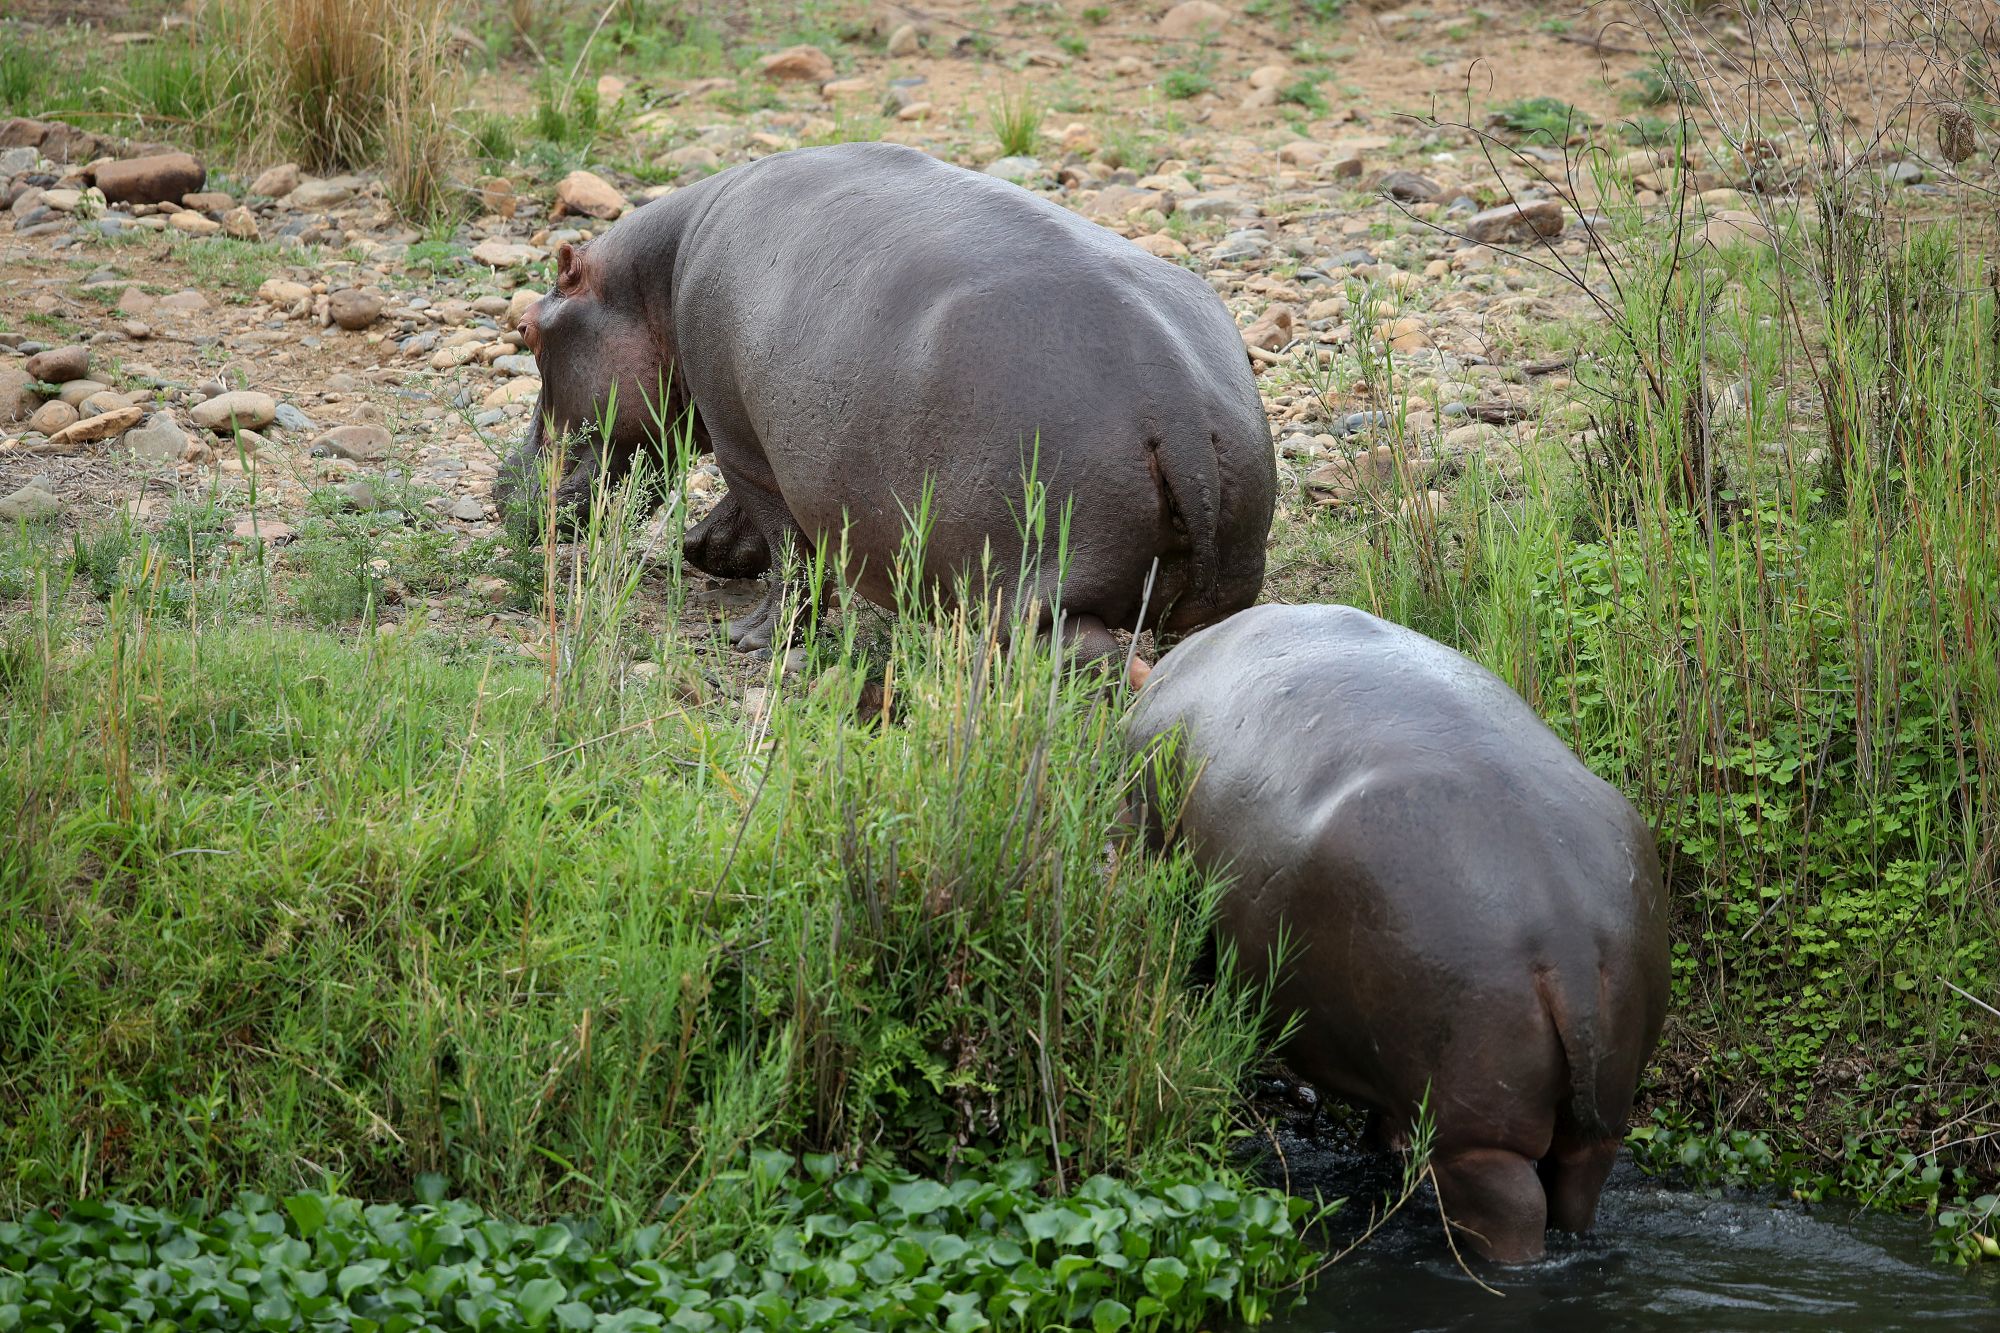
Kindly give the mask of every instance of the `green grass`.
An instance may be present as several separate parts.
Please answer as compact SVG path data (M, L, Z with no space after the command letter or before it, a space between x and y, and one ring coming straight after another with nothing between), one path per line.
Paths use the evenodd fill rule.
M94 131L146 137L171 137L203 152L242 144L253 126L250 69L228 40L205 40L193 33L164 35L153 41L121 47L111 54L40 26L5 25L0 38L0 114L68 119Z
M34 115L38 113L49 85L52 71L45 51L40 50L21 25L7 24L0 32L0 111L10 115Z
M998 98L989 103L989 124L1004 156L1032 156L1036 153L1045 110L1030 87L1024 86L1012 92L1003 91Z
M1498 125L1524 138L1539 140L1550 146L1559 147L1567 142L1572 135L1588 127L1588 118L1574 106L1558 98L1543 96L1515 100L1502 105L1492 113L1492 120Z
M1162 88L1167 97L1177 100L1187 100L1213 89L1213 78L1206 64L1196 64L1169 69L1162 82Z
M719 108L734 115L747 116L761 110L780 109L784 104L783 97L770 84L756 79L747 78L740 80L735 88L722 90L710 95L709 99Z
M1307 76L1282 87L1277 95L1279 103L1299 106L1313 116L1325 115L1329 106L1318 87L1318 80Z
M472 115L468 120L466 133L474 156L487 170L497 172L519 157L520 148L513 118L497 113L483 112Z
M162 1266L177 1277L149 1297L161 1318L211 1307L224 1328L337 1310L375 1321L432 1308L513 1328L629 1310L792 1311L893 1328L968 1308L1005 1322L1198 1327L1219 1310L1255 1323L1307 1265L1299 1204L1236 1183L1237 1097L1262 1048L1254 997L1234 986L1188 987L1218 890L1182 860L1105 853L1132 773L1116 739L1117 716L1090 679L966 621L899 620L882 640L845 618L808 637L809 685L771 679L747 696L713 676L690 638L652 644L632 630L638 511L604 497L575 570L544 566L558 651L541 663L428 635L415 623L376 635L384 584L430 561L439 588L465 577L423 533L323 504L285 555L278 597L256 595L265 566L225 538L230 512L214 499L176 506L162 534L102 533L52 566L32 533L0 548L12 595L46 597L0 641L0 800L20 814L0 835L0 1152L10 1164L0 1216L67 1204L0 1227L0 1315L35 1321L123 1304ZM891 726L856 721L857 688L872 675L890 695ZM270 615L288 606L360 636L290 628ZM63 615L94 598L100 628L77 636ZM648 684L625 667L650 652Z
M239 304L253 300L260 285L280 269L312 256L295 249L288 249L273 242L247 241L218 237L199 239L176 237L169 240L168 255L185 268L191 280L203 288L222 288L229 299Z
M635 512L610 505L577 570L547 566L556 652L539 663L434 639L413 623L378 637L364 543L299 552L274 597L256 595L266 568L223 539L226 511L210 502L176 509L167 532L114 560L80 562L105 597L97 630L78 638L62 622L62 569L30 571L51 583L51 615L14 616L0 656L0 802L21 814L0 835L0 1151L10 1163L0 1213L89 1194L174 1206L256 1190L334 1188L366 1198L406 1198L419 1176L437 1172L471 1202L518 1216L641 1220L758 1147L937 1174L1017 1157L1070 1187L1094 1174L1195 1170L1227 1179L1238 1090L1262 1048L1250 996L1186 985L1217 891L1181 861L1104 855L1129 776L1110 709L1090 681L964 622L897 621L885 642L859 639L852 617L808 641L821 669L810 689L775 680L748 700L712 676L688 637L649 644L630 620L638 579ZM308 615L352 614L359 641L271 620L311 590L319 562L351 586ZM855 691L868 673L885 682L896 724L857 724ZM726 1190L686 1210L685 1227L749 1226ZM649 685L627 673L634 653L652 653Z
M596 136L599 128L599 105L595 85L583 80L571 85L551 72L538 82L536 108L532 123L532 134L545 142L565 147L587 146Z

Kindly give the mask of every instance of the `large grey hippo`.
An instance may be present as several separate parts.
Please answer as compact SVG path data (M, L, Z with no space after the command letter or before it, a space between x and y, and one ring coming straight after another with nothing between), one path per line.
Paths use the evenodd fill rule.
M1098 656L1113 649L1110 628L1138 629L1149 571L1158 565L1145 625L1182 633L1250 605L1261 587L1276 484L1272 439L1241 339L1225 307L1200 278L1025 190L899 146L869 143L789 151L729 170L642 207L583 248L559 250L557 284L522 323L544 378L535 434L510 476L540 448L540 423L590 435L615 384L619 406L611 438L583 442L583 480L629 456L652 430L646 403L665 385L669 418L692 406L699 445L714 449L730 498L685 540L691 562L729 574L770 566L781 549L848 551L847 575L865 598L893 603L893 565L914 513L929 510L922 574L933 591L990 567L993 586L973 595L1052 604L1057 588L1056 534L1068 514L1068 569L1060 584L1065 639ZM744 649L771 643L777 589L729 634ZM1046 487L1046 541L1027 541L1026 476Z
M1402 1144L1426 1095L1435 1127L1433 1163L1444 1209L1480 1255L1511 1263L1541 1256L1545 1226L1586 1231L1619 1146L1643 1064L1656 1042L1669 992L1665 900L1653 836L1631 804L1589 770L1499 677L1435 641L1351 607L1261 605L1193 635L1168 653L1146 681L1125 724L1129 744L1144 749L1179 729L1152 773L1187 792L1174 829L1203 866L1231 875L1217 927L1252 976L1268 976L1273 949L1286 942L1273 982L1274 1018L1300 1018L1284 1055L1299 1076L1374 1111L1379 1136ZM1145 825L1162 840L1159 788L1149 786Z

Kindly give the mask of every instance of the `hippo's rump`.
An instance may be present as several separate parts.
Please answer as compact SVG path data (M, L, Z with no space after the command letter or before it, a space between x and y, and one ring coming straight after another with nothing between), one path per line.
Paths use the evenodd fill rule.
M1438 1015L1408 1039L1443 1049L1496 1042L1539 1042L1548 1078L1559 1074L1537 979L1550 975L1595 994L1601 975L1658 972L1651 948L1663 918L1650 835L1622 795L1590 773L1519 697L1483 667L1427 638L1347 606L1254 606L1190 638L1165 656L1133 707L1126 734L1136 746L1183 727L1181 773L1192 782L1178 828L1204 864L1236 877L1223 908L1225 934L1254 950L1282 936L1339 966L1294 988L1344 1012L1354 1032L1323 1035L1341 1071L1380 1070L1377 1050L1359 1035L1404 1028L1409 1013ZM1658 1025L1621 1004L1606 1022Z

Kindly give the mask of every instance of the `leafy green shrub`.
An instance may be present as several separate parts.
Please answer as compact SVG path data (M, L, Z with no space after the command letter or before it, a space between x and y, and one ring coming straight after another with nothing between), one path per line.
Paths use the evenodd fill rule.
M223 1329L289 1327L547 1329L972 1329L988 1327L1195 1328L1222 1312L1254 1325L1270 1315L1275 1289L1304 1275L1312 1256L1292 1225L1307 1205L1268 1192L1164 1178L1138 1188L1098 1176L1067 1197L1045 1198L1024 1162L949 1184L880 1171L842 1172L834 1159L763 1153L711 1183L755 1198L765 1222L756 1235L698 1253L676 1249L671 1228L655 1223L609 1237L594 1225L513 1223L436 1196L440 1182L427 1180L431 1202L403 1208L308 1192L275 1200L252 1193L213 1217L89 1201L0 1226L0 1328L67 1326L137 1318Z
M2000 550L1990 540L2000 437L1990 401L2000 386L1994 299L1980 258L1948 233L1890 234L1836 215L1783 252L1746 248L1689 260L1642 232L1617 233L1634 265L1618 285L1625 303L1590 343L1601 359L1578 370L1599 413L1575 460L1533 468L1517 501L1479 500L1464 568L1441 575L1413 543L1363 559L1364 602L1466 648L1512 682L1596 771L1630 795L1656 831L1673 895L1673 1003L1683 1037L1662 1055L1695 1116L1728 1124L1747 1116L1778 1143L1858 1132L1901 1134L1911 1152L1937 1127L1985 1120L1984 1093L2000 1070L1992 1020L1969 999L2000 989L2000 843ZM1826 407L1806 424L1766 387L1789 377L1810 383ZM1991 1145L1972 1143L1966 1165L1993 1172ZM1813 330L1804 351L1787 342L1787 327Z

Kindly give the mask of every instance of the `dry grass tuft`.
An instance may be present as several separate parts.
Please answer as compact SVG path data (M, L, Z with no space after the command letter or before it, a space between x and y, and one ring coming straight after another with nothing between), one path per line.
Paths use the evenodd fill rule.
M463 0L210 0L208 20L248 34L269 75L256 87L260 118L281 149L310 170L330 171L382 164L392 203L405 215L425 220L440 212L449 193L446 179L456 151L449 113L457 92L458 68L450 53L450 32Z

